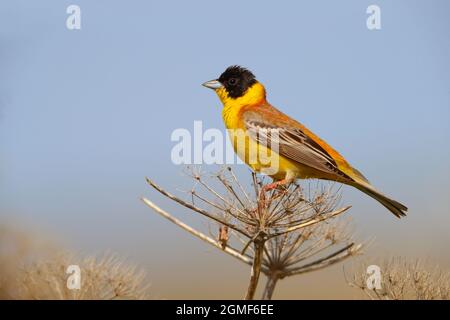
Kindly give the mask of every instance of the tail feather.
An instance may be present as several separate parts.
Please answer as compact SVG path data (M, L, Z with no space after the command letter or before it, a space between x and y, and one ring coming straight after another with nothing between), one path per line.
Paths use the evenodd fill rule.
M359 184L360 183L353 185L361 191L365 193L379 202L390 211L397 217L400 218L404 216L406 216L406 212L408 209L407 207L400 203L387 197L376 190L372 187L367 185Z

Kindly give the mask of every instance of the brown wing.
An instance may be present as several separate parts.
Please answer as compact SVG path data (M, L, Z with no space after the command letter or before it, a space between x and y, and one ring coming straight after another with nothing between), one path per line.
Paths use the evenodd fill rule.
M333 158L317 143L306 135L301 129L288 125L278 126L259 116L254 116L254 112L248 112L243 115L244 125L251 138L259 143L269 147L284 157L299 163L329 174L334 174L351 180L351 178L341 171Z

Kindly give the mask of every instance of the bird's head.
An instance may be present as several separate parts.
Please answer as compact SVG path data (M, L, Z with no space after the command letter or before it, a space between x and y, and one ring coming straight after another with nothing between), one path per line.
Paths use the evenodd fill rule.
M247 104L259 102L265 98L265 91L263 85L257 81L253 73L247 69L239 66L230 66L222 73L218 79L213 80L203 83L203 86L214 90L217 94L224 105L231 103Z

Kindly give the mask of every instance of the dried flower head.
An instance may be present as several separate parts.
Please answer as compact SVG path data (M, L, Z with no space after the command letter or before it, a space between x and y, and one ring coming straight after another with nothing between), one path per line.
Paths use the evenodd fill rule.
M397 257L387 260L380 264L372 263L363 263L353 271L353 275L351 280L347 280L348 284L363 291L370 299L379 300L446 300L450 299L450 273L442 271L438 266L433 267L418 260L414 262L409 261L406 259ZM369 265L378 265L380 272L380 288L375 287L369 288L367 284L367 280L370 275L366 272Z
M206 217L212 222L220 224L218 236L209 237L179 221L147 199L143 199L145 203L157 212L194 235L251 265L253 269L246 297L253 298L260 271L269 277L278 280L289 276L320 269L340 261L355 254L361 249L361 245L356 245L351 241L350 236L342 225L331 222L334 218L347 211L349 207L336 209L340 199L339 190L334 190L335 184L318 183L314 186L310 183L303 187L296 183L266 192L263 187L267 182L265 177L252 173L250 188L246 188L230 167L226 167L216 173L207 174L195 167L186 172L194 181L193 187L187 192L189 196L187 201L166 191L149 179L146 181L156 190L185 207ZM271 292L264 296L270 298Z

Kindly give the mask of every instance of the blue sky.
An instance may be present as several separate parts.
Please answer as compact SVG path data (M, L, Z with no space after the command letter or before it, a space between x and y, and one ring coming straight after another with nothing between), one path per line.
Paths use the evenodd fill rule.
M447 246L450 240L450 201L448 197L450 176L450 21L447 16L450 6L448 1L288 1L281 3L262 1L55 1L36 1L3 1L0 5L0 219L17 220L57 232L78 250L95 251L110 249L124 253L138 260L150 261L147 255L161 257L154 268L164 267L164 258L179 264L184 254L201 250L202 246L150 212L138 199L144 194L169 210L178 208L147 188L143 177L149 176L172 190L186 183L180 168L170 163L171 133L176 128L192 128L194 120L202 120L205 128L223 128L218 98L200 84L216 77L230 64L247 66L267 88L269 102L303 123L337 149L377 187L410 208L410 217L399 221L373 200L349 188L344 189L344 202L353 205L351 215L361 238L376 237L376 249L389 254L428 255L450 264ZM66 7L71 4L80 5L82 13L82 30L71 31L65 27ZM366 28L366 7L375 3L381 7L382 30L370 31ZM183 211L177 211L178 216L188 221L197 220ZM151 246L160 239L168 240L166 248Z

